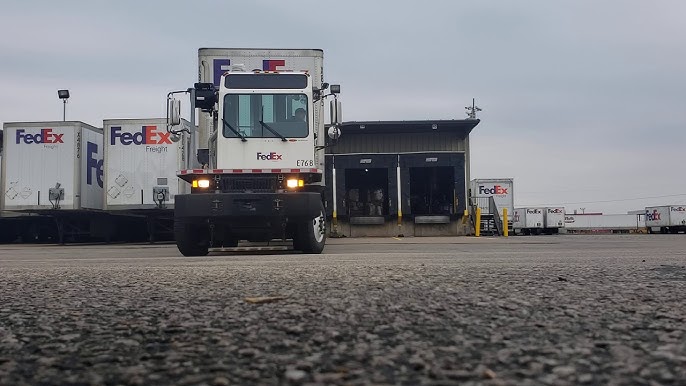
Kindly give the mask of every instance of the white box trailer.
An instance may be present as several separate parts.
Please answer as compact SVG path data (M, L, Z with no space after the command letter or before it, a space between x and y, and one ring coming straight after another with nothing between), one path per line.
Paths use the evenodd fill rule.
M544 210L544 232L551 233L559 233L559 230L565 227L565 207L546 207Z
M513 225L512 225L514 234L522 234L526 235L533 234L538 234L542 232L544 228L544 214L545 208L516 208L513 212Z
M2 197L0 201L2 210L19 211L33 211L59 209L64 210L77 210L88 209L99 210L103 209L102 178L103 153L102 130L79 121L59 121L55 122L12 122L4 123L4 144L2 170Z
M110 210L173 209L174 197L178 194L188 193L190 189L189 184L177 177L177 171L184 168L188 135L175 136L167 131L165 118L152 118L150 119L108 119L103 121L105 144L104 175L105 187L104 192L104 208ZM189 130L190 124L183 120L181 125ZM182 130L177 125L174 130Z
M582 231L586 231L601 232L606 231L610 232L619 231L637 231L645 228L642 214L565 214L565 227L569 232Z
M502 216L503 208L507 208L508 212L508 221L512 222L514 210L513 187L513 178L495 178L493 179L475 179L470 182L471 197L475 199L475 204L480 207L483 213L489 213L490 209L489 204L489 197L493 197L495 203L499 214Z
M662 206L645 207L645 224L649 232L654 233L671 233L686 232L686 205L668 205Z
M280 71L284 70L297 71L306 71L310 74L314 88L319 90L323 83L323 50L319 49L261 49L239 48L199 48L198 53L198 82L212 83L218 91L221 77L224 73L234 68L241 68L247 71L257 70L264 71ZM203 113L198 116L198 148L207 148L209 136L211 129L211 122L208 118L208 114ZM324 103L322 99L314 110L314 121L318 127L313 128L318 132L324 132L324 117L319 115L324 113ZM324 158L323 153L317 163L320 169L324 170ZM324 146L324 136L320 135L317 145ZM291 106L293 113L298 106Z
M233 48L202 48L198 49L199 82L213 83L218 90L221 76L235 66L241 66L246 71L258 70L263 71L280 71L284 70L297 71L307 71L311 74L315 87L320 87L323 81L323 50L319 49L255 49Z

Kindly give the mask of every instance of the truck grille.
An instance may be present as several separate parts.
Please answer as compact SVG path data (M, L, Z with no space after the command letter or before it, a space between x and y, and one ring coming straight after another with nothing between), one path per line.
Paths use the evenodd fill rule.
M262 193L269 193L276 192L279 186L278 176L267 176L245 175L243 176L222 176L220 183L220 188L222 192L229 193L239 193L243 192Z

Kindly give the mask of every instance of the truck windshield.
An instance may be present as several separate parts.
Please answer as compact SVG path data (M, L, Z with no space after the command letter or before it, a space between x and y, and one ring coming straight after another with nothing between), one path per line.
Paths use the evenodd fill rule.
M229 94L224 97L224 104L223 119L227 124L222 131L225 138L237 138L241 136L249 138L277 138L282 136L288 138L303 138L308 136L308 100L306 94ZM233 127L235 131L228 128ZM236 135L236 130L240 135Z

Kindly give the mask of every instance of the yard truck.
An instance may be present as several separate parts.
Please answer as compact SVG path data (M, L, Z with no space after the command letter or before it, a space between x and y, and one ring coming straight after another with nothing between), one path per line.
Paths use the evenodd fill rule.
M324 194L325 147L340 136L341 108L337 97L341 86L323 83L323 51L308 49L199 49L199 82L186 91L191 95L191 129L186 132L172 132L177 135L189 135L192 155L188 167L177 172L178 177L191 184L191 193L176 195L174 210L174 233L178 249L185 256L205 256L211 248L234 248L239 241L268 242L273 240L292 241L293 248L306 253L322 253L326 239L325 203ZM173 92L168 95L168 130L180 122L180 101ZM326 98L330 104L331 125L324 125L324 108ZM199 109L198 126L194 125L195 109Z

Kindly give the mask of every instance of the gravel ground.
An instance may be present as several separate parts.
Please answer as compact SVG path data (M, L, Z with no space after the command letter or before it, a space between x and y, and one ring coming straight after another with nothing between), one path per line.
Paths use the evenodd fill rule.
M332 240L322 256L233 254L194 259L180 257L173 246L0 246L0 385L82 384L105 385L231 385L235 384L328 385L599 385L686 385L686 235L646 236L569 236L487 239L450 238L422 239Z

